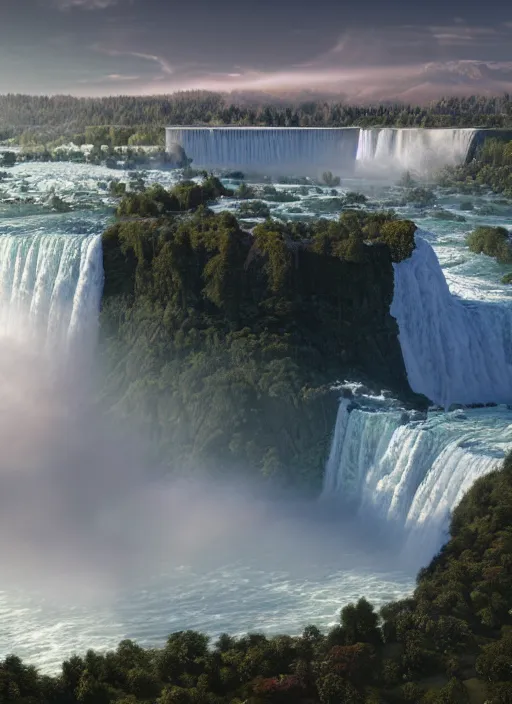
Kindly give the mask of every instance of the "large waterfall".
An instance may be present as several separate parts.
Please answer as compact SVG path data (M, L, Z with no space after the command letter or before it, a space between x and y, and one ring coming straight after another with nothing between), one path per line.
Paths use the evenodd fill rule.
M387 170L409 171L421 174L427 174L442 167L464 163L477 130L473 129L433 129L411 128L373 128L360 130L357 159L361 166L372 171L379 168Z
M446 534L450 512L478 478L499 467L506 451L512 447L512 427L509 410L505 408L460 410L449 413L432 412L426 420L419 420L409 413L370 407L355 407L352 401L343 398L340 406L324 483L324 498L337 498L356 506L360 513L385 519L405 537L406 545L419 560L428 559L440 546Z
M262 173L305 175L318 175L327 170L350 173L354 167L358 144L359 132L358 128L247 128L227 127L209 128L178 127L166 129L166 143L169 151L176 142L183 147L188 157L193 159L193 166L212 168L239 169Z
M77 351L94 344L103 282L103 270L101 237L96 235L56 234L22 234L16 233L0 234L0 332L5 337L18 338L22 336L37 335L38 344L43 344L49 349L70 349Z
M169 152L175 143L181 145L195 166L207 168L240 169L250 172L317 176L327 169L339 174L350 174L357 165L362 171L378 174L379 170L410 171L424 175L443 166L459 164L465 162L477 129L372 128L368 129L348 128L192 127L171 127L166 129L166 144Z
M384 519L397 529L409 548L420 560L429 558L440 546L446 534L450 513L476 479L499 467L506 452L512 448L512 415L506 404L512 402L512 308L508 300L496 302L464 300L451 293L433 249L418 230L413 257L394 266L395 288L391 312L398 322L400 342L411 388L446 409L452 404L482 404L492 402L504 405L496 407L462 409L449 412L431 411L425 420L401 409L393 410L380 401L365 396L361 404L344 398L341 402L324 480L324 497L338 498L355 506L366 515Z
M399 337L411 388L443 407L449 407L452 403L467 404L495 402L500 403L512 403L512 307L508 304L464 300L451 294L435 253L428 242L418 235L415 249L411 258L395 266L395 290L391 313L397 320L400 332Z

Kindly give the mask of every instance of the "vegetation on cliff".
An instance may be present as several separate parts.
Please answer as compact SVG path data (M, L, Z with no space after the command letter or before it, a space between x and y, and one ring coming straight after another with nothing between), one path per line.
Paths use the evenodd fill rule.
M505 141L497 139L486 139L477 152L475 157L470 163L445 169L439 178L440 185L447 187L455 187L459 191L470 193L477 193L482 190L488 189L512 198L512 141Z
M162 648L144 649L131 641L121 641L116 651L102 654L89 650L85 656L76 655L64 662L57 677L42 676L13 655L0 662L0 701L28 704L305 704L511 704L512 692L512 457L507 457L503 469L477 481L453 514L450 540L428 567L419 573L415 592L410 598L384 606L379 615L365 598L342 609L339 622L326 635L313 625L307 626L301 636L251 634L237 639L224 633L212 645L204 634L186 630L172 634Z
M110 405L141 414L159 461L181 469L215 466L217 471L244 470L298 486L319 486L337 408L337 398L330 388L336 380L361 377L394 390L407 399L419 401L409 390L394 319L388 314L393 294L392 262L410 255L414 244L414 223L396 220L393 213L368 214L361 211L344 211L338 221L287 224L269 219L248 233L230 213L215 214L203 207L204 198L191 199L198 187L204 196L205 185L180 184L169 193L160 187L123 197L118 208L124 218L103 233L105 284L101 318L102 346L110 373L104 391ZM194 205L199 206L193 214L170 215L178 207L187 210Z

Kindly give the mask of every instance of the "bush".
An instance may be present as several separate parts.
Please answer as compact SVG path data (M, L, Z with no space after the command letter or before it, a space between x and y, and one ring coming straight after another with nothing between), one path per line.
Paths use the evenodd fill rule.
M328 171L323 173L322 178L323 181L327 186L332 187L336 187L340 185L340 178L336 176L333 175L332 172Z
M482 253L495 258L500 263L508 263L512 262L512 247L508 231L502 227L480 226L468 235L466 242L471 251L478 254Z
M239 208L238 213L241 218L266 218L270 217L270 209L264 202L259 200L253 201L246 201L241 204Z
M418 208L425 208L434 205L436 201L435 194L429 189L421 187L415 187L407 190L404 196L403 203L405 205L410 204Z
M415 247L415 241L414 237L417 227L412 221L406 220L401 221L394 221L384 223L381 229L381 234L379 239L390 247L393 262L397 263L409 258L412 254Z

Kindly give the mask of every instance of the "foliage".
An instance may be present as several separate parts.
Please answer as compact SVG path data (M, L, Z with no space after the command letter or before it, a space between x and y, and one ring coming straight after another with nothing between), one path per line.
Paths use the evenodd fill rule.
M323 173L322 178L323 182L328 186L331 187L336 187L340 185L340 177L336 177L329 171Z
M457 188L457 190L467 193L478 193L482 190L490 189L496 193L502 193L508 197L512 197L512 141L507 141L489 138L485 140L476 152L475 157L471 163L445 169L440 176L439 181L440 185Z
M407 189L403 197L403 205L410 204L418 208L424 208L429 207L435 204L436 200L435 194L430 189L423 187L417 186L412 188Z
M158 461L172 469L223 467L226 472L244 470L277 482L304 486L319 485L337 406L337 395L329 390L333 380L346 375L368 377L393 389L407 401L423 404L409 389L397 337L397 327L389 313L393 292L392 256L396 259L403 228L392 213L344 212L338 222L289 223L267 220L250 233L243 230L233 215L225 212L216 215L200 206L194 214L173 216L181 185L169 192L158 185L123 198L119 210L124 219L108 229L103 236L105 281L101 328L105 364L111 371L104 391L109 404L128 413L138 412L151 438Z
M241 203L238 209L238 214L240 218L248 219L251 218L266 218L270 217L270 210L267 204L260 200L251 200Z
M481 226L476 228L473 232L469 234L466 241L468 246L471 251L478 254L482 253L495 258L500 263L508 263L512 262L512 244L507 230L502 227Z
M305 628L301 636L251 634L238 638L224 634L212 645L206 635L189 630L172 633L163 647L145 649L129 640L122 641L115 651L100 653L89 650L85 655L69 657L56 677L43 676L12 654L0 662L0 701L36 704L177 704L396 704L485 704L509 704L512 685L512 455L507 456L503 468L477 481L454 512L450 540L430 565L419 573L416 591L410 599L389 604L378 615L365 599L342 608L338 624L325 634L313 625Z
M131 192L126 193L126 188L122 189L121 184L111 183L111 194L125 194L117 207L117 215L124 217L155 217L166 214L191 211L216 200L222 196L232 196L232 192L225 188L217 177L210 175L205 178L201 184L190 181L181 181L169 191L159 184L154 184L150 188L141 191L136 180L129 183Z

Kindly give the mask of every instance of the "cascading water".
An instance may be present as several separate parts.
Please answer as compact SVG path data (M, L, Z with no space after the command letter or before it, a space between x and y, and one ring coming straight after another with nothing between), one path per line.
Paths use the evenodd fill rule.
M409 171L420 174L427 174L442 167L464 163L477 130L472 129L374 128L360 130L357 160L362 168L368 170L379 169L403 171Z
M466 159L477 130L472 129L374 128L367 129L351 128L327 128L189 127L171 127L166 130L167 149L171 151L175 143L181 145L195 166L207 168L240 169L262 173L276 173L317 176L326 170L349 175L357 165L364 171L393 170L427 174L444 166L460 164Z
M476 479L498 468L506 452L512 448L512 413L505 404L512 401L512 306L509 299L497 301L465 300L451 293L434 250L418 230L416 238L416 247L410 259L394 265L395 287L391 313L398 321L400 342L411 388L446 409L452 404L502 403L500 407L476 408L446 412L431 412L422 420L407 412L377 406L375 399L365 400L363 407L342 398L324 480L323 498L337 497L357 507L364 514L385 519L401 533L406 549L420 560L427 560L440 546L446 534L450 513Z
M193 165L208 168L246 169L258 172L292 173L296 175L316 175L327 169L337 172L351 172L355 164L359 135L358 128L239 128L235 127L215 128L177 128L167 128L166 135L167 149L171 149L173 144L180 144L184 149L188 157L193 158Z
M502 303L464 300L451 294L435 253L429 243L423 239L419 230L416 239L416 247L410 259L395 265L395 289L391 312L398 322L400 342L411 388L416 392L421 393L435 403L447 408L452 404L507 403L512 402L512 307L508 301Z
M44 344L48 350L65 350L82 353L94 345L103 283L103 272L101 235L26 234L10 233L0 235L0 332L4 337L17 338L21 336L37 335L38 344Z
M420 562L428 559L440 546L446 534L450 512L477 479L499 467L506 451L512 447L512 418L507 408L457 410L450 413L432 412L426 420L417 420L414 415L403 411L384 410L373 407L355 407L351 401L343 398L339 409L330 456L326 468L323 499L337 498L357 507L360 513L386 520L402 534L406 549Z

